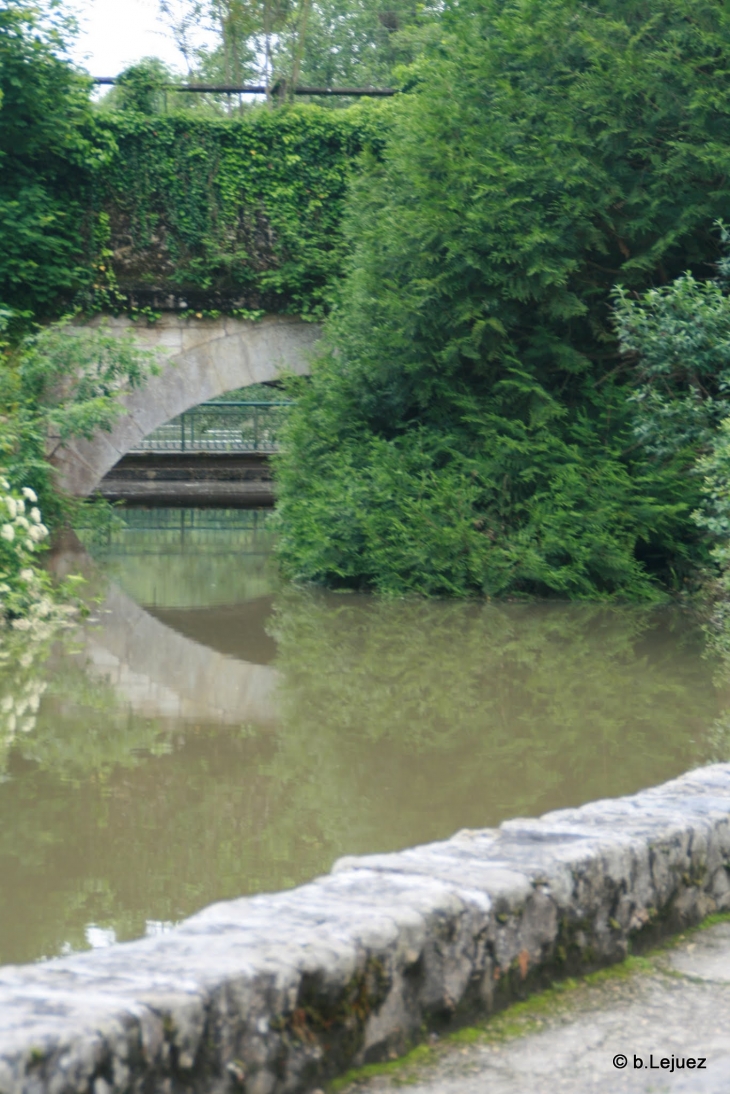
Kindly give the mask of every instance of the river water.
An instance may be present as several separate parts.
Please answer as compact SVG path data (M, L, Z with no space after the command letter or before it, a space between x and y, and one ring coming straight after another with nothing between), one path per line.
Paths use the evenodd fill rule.
M299 591L281 585L271 559L271 537L263 512L130 511L124 527L87 546L95 565L78 548L56 562L58 570L85 570L96 601L90 622L32 659L20 652L0 673L0 819L0 963L31 960L160 931L213 900L292 886L328 870L338 855L390 850L447 837L460 828L494 826L504 819L632 792L728 754L725 697L716 663L704 656L701 630L679 611L549 603L529 604L382 602L362 596Z

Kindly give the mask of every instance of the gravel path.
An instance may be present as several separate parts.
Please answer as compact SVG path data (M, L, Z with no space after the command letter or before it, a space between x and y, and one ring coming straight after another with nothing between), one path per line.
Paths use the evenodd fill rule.
M355 1082L346 1087L347 1094L378 1094L407 1086L411 1094L665 1094L730 1094L730 923L726 922L686 936L672 949L633 965L640 968L626 976L612 975L577 986L528 1005L518 1016L497 1016L470 1045L451 1040L435 1046L431 1062L422 1066L405 1064L392 1074ZM685 1067L671 1071L672 1056L685 1061ZM613 1061L621 1053L627 1065L619 1069ZM691 1057L697 1066L687 1066ZM662 1058L670 1064L662 1069Z

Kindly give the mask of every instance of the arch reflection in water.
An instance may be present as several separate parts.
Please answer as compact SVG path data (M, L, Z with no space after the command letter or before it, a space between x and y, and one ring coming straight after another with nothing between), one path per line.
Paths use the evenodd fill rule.
M112 686L119 701L137 714L149 718L177 719L183 722L228 725L248 724L271 725L276 721L274 698L276 671L270 667L231 657L180 633L140 607L113 584L109 590L102 609L103 624L88 633L85 648L89 669ZM233 614L234 621L243 624L244 635L250 614L257 623L257 614L239 610ZM191 613L181 613L185 621Z
M0 960L23 960L92 942L144 933L147 923L169 924L212 900L292 885L327 869L339 854L385 850L447 836L458 828L494 825L501 819L633 790L670 777L711 755L718 702L699 633L679 613L552 604L509 605L397 602L282 589L254 563L245 581L237 569L229 575L233 603L225 604L223 557L230 568L243 541L188 542L177 553L161 531L161 561L137 528L116 552L104 548L102 565L115 577L102 612L73 650L56 654L47 662L36 727L12 742L0 796ZM238 569L249 565L241 548Z

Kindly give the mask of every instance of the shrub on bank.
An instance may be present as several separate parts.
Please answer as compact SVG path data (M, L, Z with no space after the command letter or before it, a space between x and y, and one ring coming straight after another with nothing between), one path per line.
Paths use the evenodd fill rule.
M0 477L0 619L5 618L15 622L16 626L23 629L27 626L27 616L35 608L43 618L48 615L52 606L45 594L44 584L35 568L35 553L48 537L48 530L44 524L37 503L37 495L31 488L25 487L20 492L12 490L7 479Z
M62 322L30 335L13 345L0 343L0 458L4 471L0 483L0 619L8 617L16 628L25 625L17 621L37 617L52 588L49 576L38 565L37 554L46 544L49 529L73 518L81 502L63 494L57 487L52 458L57 449L76 437L91 438L98 430L109 431L123 410L119 396L141 384L158 368L151 354L138 348L131 337L120 338L102 328L82 328ZM0 312L0 335L3 317Z
M306 580L400 593L651 597L681 586L693 568L707 561L710 545L692 520L701 494L683 451L658 461L637 436L634 388L642 379L619 345L610 299L616 284L640 294L691 269L699 280L711 275L721 249L712 222L730 211L730 12L709 0L659 0L650 7L611 0L585 6L570 0L490 0L446 14L444 35L412 72L412 92L395 101L384 155L355 183L348 214L349 274L328 329L328 346L294 409L279 464L280 557L288 574Z

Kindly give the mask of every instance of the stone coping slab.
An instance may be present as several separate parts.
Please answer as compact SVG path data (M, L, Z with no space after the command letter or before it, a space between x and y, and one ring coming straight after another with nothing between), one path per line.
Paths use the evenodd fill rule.
M622 959L632 938L648 939L699 921L712 911L730 908L730 763L706 767L630 797L600 801L530 819L508 821L496 829L461 832L449 840L396 853L341 859L329 875L293 890L214 904L163 935L32 965L0 967L0 1094L158 1094L304 1094L347 1067L402 1052L428 1029L454 1025L487 1012L547 980Z

